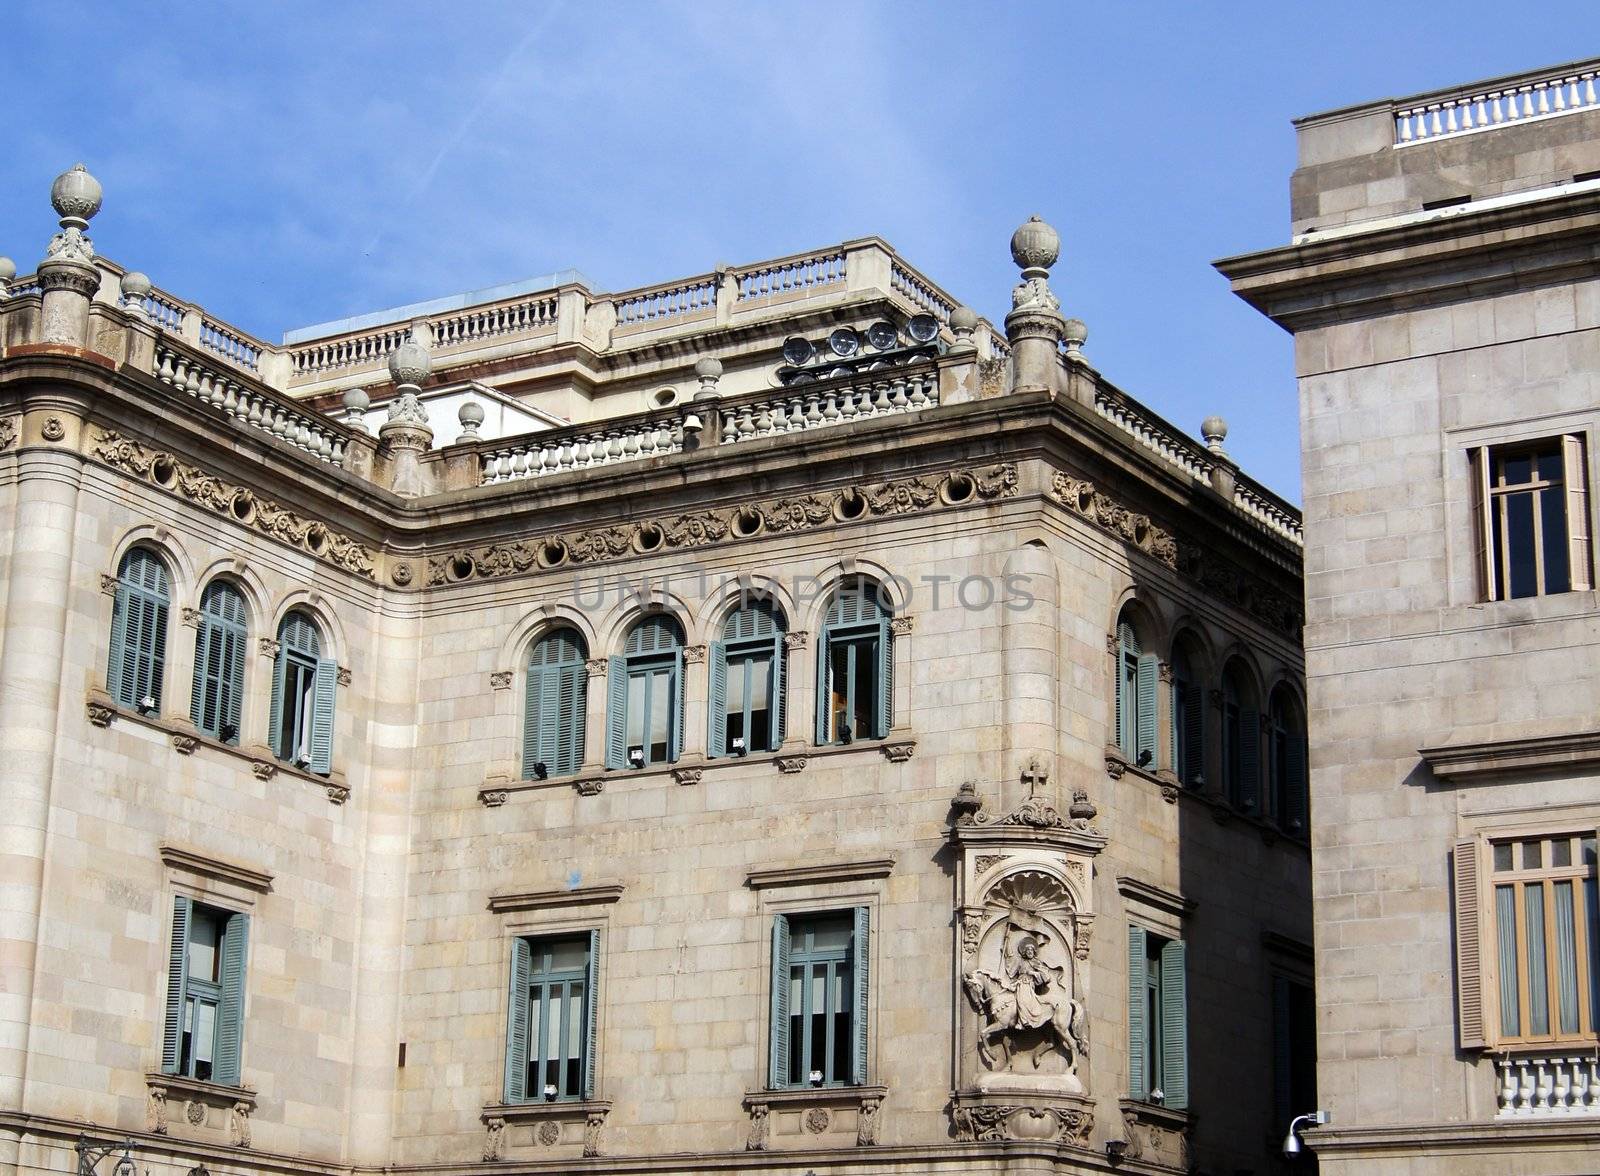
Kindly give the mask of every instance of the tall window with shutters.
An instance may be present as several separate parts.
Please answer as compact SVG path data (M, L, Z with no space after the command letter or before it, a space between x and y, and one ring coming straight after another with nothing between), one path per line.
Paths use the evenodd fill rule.
M322 656L322 637L314 620L303 611L293 610L286 615L278 628L278 650L275 661L269 720L269 738L272 751L278 759L314 773L326 775L332 771L332 749L337 666L333 660Z
M1260 777L1261 731L1260 714L1253 684L1246 670L1236 659L1225 667L1222 682L1222 762L1225 792L1230 803L1246 813L1257 813L1260 808Z
M1597 832L1592 827L1462 839L1454 850L1460 1043L1465 1048L1553 1045L1594 1050L1600 1043L1600 896L1597 892Z
M683 633L676 620L662 613L645 617L632 627L626 639L623 655L611 657L608 664L608 698L606 766L611 769L641 768L674 762L680 754L683 728Z
M143 711L158 711L161 705L170 600L170 579L164 562L151 550L137 546L126 553L120 563L116 585L107 672L107 691L120 705Z
M841 585L828 605L818 649L816 739L818 745L845 744L860 738L886 738L892 722L892 638L889 612L882 600L878 584L864 577L856 577Z
M162 1050L162 1072L230 1086L240 1085L248 936L248 915L208 906L181 895L175 897L169 956L167 998Z
M190 712L191 720L200 731L224 743L237 745L239 738L248 630L245 600L238 589L224 581L213 581L202 594L196 641Z
M1117 747L1131 764L1150 771L1156 770L1158 720L1157 703L1159 660L1155 654L1145 652L1145 645L1129 610L1124 610L1117 627L1117 672L1114 703Z
M506 1052L505 1099L507 1103L589 1099L595 1096L599 939L598 929L576 935L543 937L520 937L513 940Z
M1179 1110L1188 1108L1188 1071L1185 949L1182 940L1169 938L1135 924L1128 925L1128 953L1129 1097Z
M770 1031L769 1085L773 1089L866 1084L867 1078L867 1021L870 908L858 907L849 910L805 915L776 915L773 927Z
M1285 1135L1292 1119L1319 1105L1316 1094L1315 1015L1313 989L1301 980L1276 972L1271 977L1273 1064L1272 1070L1273 1128L1275 1138Z
M1201 663L1189 640L1181 638L1174 643L1171 659L1172 675L1171 699L1172 769L1186 787L1198 789L1204 787L1205 757L1205 692L1198 668Z
M709 652L709 716L708 755L715 757L777 750L784 738L786 724L784 635L787 630L782 613L767 601L752 600L743 604L727 616L720 641L712 643Z
M1297 837L1306 836L1308 824L1308 787L1306 727L1299 702L1287 688L1280 686L1273 693L1268 713L1267 737L1272 817L1283 830Z
M1593 585L1591 530L1585 438L1576 433L1529 443L1480 447L1469 451L1480 587L1483 597L1492 601L1589 589Z
M526 674L526 688L523 726L522 775L527 780L576 773L583 759L587 697L587 648L580 634L567 627L545 634L532 648Z

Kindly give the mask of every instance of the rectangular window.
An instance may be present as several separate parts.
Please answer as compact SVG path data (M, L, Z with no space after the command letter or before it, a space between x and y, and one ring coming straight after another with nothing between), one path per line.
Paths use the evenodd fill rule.
M1280 974L1272 976L1274 1136L1285 1134L1292 1118L1317 1107L1315 1061L1315 1013L1313 991L1309 985Z
M249 916L204 905L178 895L175 900L169 958L167 1012L164 1032L162 1068L164 1072L236 1087L240 1081L240 1049L242 1040L243 996Z
M1570 435L1523 444L1486 447L1470 450L1473 476L1473 501L1482 592L1489 601L1585 590L1591 586L1590 524L1587 491L1586 448L1582 436Z
M777 916L774 924L770 1083L773 1088L797 1088L865 1083L868 907L807 916Z
M1497 1019L1500 1044L1580 1041L1592 1047L1600 1019L1600 985L1597 981L1600 944L1600 903L1597 899L1596 836L1591 831L1492 840L1490 844L1490 923L1495 941L1495 973L1498 983Z
M507 1035L506 1102L574 1100L593 1097L598 951L598 930L573 936L551 937L522 937L513 941L511 993Z
M888 732L882 696L884 646L879 635L831 637L828 643L824 662L826 674L826 723L821 742L842 743L858 739L882 738Z
M627 746L631 767L665 763L671 759L670 748L674 670L669 664L629 669L627 683Z
M1187 1108L1188 1078L1185 948L1181 940L1167 938L1137 925L1128 926L1129 996L1129 1097L1180 1110Z

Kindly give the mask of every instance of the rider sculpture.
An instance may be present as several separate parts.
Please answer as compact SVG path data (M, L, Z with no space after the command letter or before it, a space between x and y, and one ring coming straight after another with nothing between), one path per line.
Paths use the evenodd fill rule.
M1041 1030L1040 1041L1029 1054L1035 1069L1052 1045L1064 1053L1069 1071L1076 1071L1077 1058L1088 1056L1087 1021L1082 1004L1071 996L1067 967L1049 965L1039 958L1039 945L1049 934L1041 928L1024 933L1016 942L1014 953L1004 953L999 976L983 968L972 971L963 978L969 996L985 1020L979 1031L979 1054L990 1068L1005 1069L1011 1064L1013 1036L1028 1031ZM998 1040L1002 1056L998 1066L992 1046Z

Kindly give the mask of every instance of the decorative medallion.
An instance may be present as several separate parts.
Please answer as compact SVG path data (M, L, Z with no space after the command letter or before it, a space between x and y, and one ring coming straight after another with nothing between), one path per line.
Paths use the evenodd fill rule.
M537 1134L539 1142L547 1147L556 1145L560 1138L560 1129L557 1123L548 1120L540 1124Z
M831 1115L826 1108L814 1107L805 1112L804 1123L807 1131L814 1134L821 1134L828 1130L831 1123Z

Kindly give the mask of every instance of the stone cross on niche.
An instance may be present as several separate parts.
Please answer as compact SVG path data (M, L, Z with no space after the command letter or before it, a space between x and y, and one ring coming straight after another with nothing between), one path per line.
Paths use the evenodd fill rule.
M1024 768L1020 777L1023 783L1027 785L1030 799L1043 799L1043 793L1048 781L1049 774L1041 765L1037 757L1032 757Z

